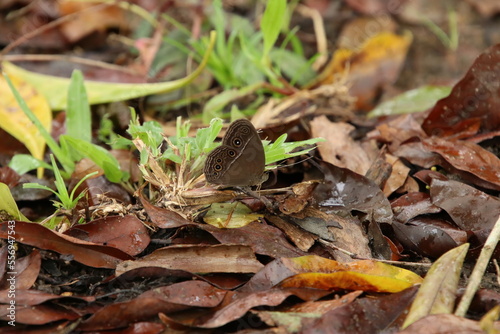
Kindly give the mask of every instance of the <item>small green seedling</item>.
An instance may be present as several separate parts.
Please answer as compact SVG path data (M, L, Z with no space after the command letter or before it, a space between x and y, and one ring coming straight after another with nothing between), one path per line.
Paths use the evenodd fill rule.
M88 174L80 180L71 192L70 194L66 187L66 185L57 166L53 155L51 154L50 156L55 177L55 185L57 190L54 190L46 186L35 183L29 183L23 184L23 188L32 189L41 189L49 191L56 195L59 201L53 201L55 207L59 210L66 210L70 211L74 209L78 203L78 202L86 193L86 191L81 192L78 196L75 197L75 193L78 188L84 181L93 176L99 172L95 172Z

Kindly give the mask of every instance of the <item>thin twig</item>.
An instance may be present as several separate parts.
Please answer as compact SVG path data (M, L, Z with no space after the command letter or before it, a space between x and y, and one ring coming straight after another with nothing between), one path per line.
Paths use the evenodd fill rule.
M367 258L361 257L356 254L339 247L328 241L321 239L317 240L323 244L327 246L343 253L349 256L354 259L361 260L369 260L381 262L393 265L405 266L414 267L419 267L428 268L433 264L427 263L420 263L400 261L395 261L379 259Z

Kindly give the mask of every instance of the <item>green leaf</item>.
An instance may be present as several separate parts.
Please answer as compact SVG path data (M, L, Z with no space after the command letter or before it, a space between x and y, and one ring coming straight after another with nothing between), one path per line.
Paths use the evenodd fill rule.
M271 58L274 64L276 64L282 72L290 78L291 83L297 82L301 85L304 85L312 80L316 77L317 73L312 69L311 65L311 61L306 59L302 56L288 50L284 49L273 49L271 52Z
M90 104L95 104L126 100L143 96L168 92L179 89L190 83L199 75L206 65L212 52L215 41L216 34L212 31L208 45L204 51L203 58L199 66L189 75L181 79L165 82L147 84L145 83L136 84L122 83L111 83L91 81L87 81L86 87ZM4 61L2 64L3 70L8 74L14 75L33 85L36 89L46 97L53 110L61 110L67 106L67 96L60 93L68 91L69 83L68 79L31 72L16 66L11 63Z
M120 169L119 163L114 156L105 149L101 147L85 141L80 139L74 138L70 136L66 135L60 136L60 141L66 141L69 146L76 150L82 155L90 159L97 165L104 170L105 175L107 179L113 182L117 183L122 181L125 175Z
M243 87L244 88L238 89L226 90L215 96L208 101L205 105L203 111L203 120L206 124L212 119L218 117L223 108L233 101L240 98L248 95L254 92L262 86L261 82L252 85Z
M447 86L437 86L428 85L407 91L399 95L392 99L382 103L366 115L370 118L382 116L402 114L424 111L434 106L437 101L449 95L451 91L451 87Z
M22 221L29 222L29 220L20 212L8 186L4 183L0 182L0 212L4 211L8 214L15 219Z
M67 133L76 138L91 142L92 137L91 132L91 114L86 91L82 72L78 70L74 70L71 77L68 92L68 103L66 117L66 125Z
M267 1L267 5L261 21L261 28L263 35L264 42L263 55L263 59L266 58L269 53L274 45L278 37L285 20L286 8L286 0L274 0L270 1Z
M22 175L30 171L40 167L51 169L52 167L48 164L41 160L37 159L31 155L23 154L15 154L12 158L8 165L11 168L19 174Z
M266 165L268 165L288 158L302 155L307 153L315 148L305 149L300 151L292 152L294 150L299 147L309 145L313 145L326 140L322 138L313 138L308 140L295 142L284 142L286 139L286 133L278 138L275 142L271 143L268 141L263 141L264 145L265 152L266 158ZM275 167L271 167L270 169Z

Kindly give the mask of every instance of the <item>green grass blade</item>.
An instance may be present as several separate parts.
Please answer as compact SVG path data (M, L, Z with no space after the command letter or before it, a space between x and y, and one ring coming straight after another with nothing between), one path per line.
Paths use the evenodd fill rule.
M66 125L67 133L76 138L91 142L92 135L91 134L91 114L86 91L82 72L78 70L74 70L71 77L68 92L68 103L66 117Z

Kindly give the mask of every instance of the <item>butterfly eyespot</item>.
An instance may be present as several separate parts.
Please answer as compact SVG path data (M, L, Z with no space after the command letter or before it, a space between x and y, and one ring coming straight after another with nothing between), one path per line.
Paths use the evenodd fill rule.
M213 176L218 176L219 173L217 172L213 172Z
M236 152L232 150L230 150L229 152L228 150L228 154L230 157L234 157L236 154Z
M214 168L215 170L220 171L222 168L222 166L218 164L214 166Z
M239 138L235 138L233 141L233 144L238 147L241 146L242 142Z
M222 164L222 159L218 158L217 157L216 162L220 164L221 162Z

